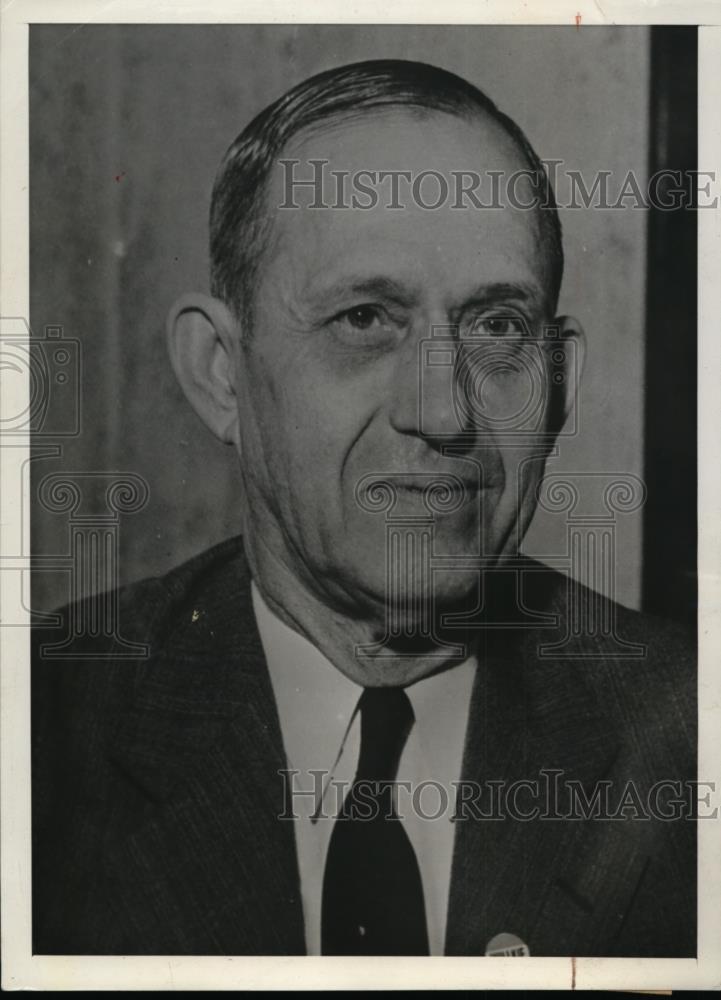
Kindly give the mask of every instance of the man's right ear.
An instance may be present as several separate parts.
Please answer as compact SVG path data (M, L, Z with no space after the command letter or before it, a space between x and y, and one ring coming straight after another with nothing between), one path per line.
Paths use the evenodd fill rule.
M171 363L179 383L191 405L209 429L223 442L239 445L237 402L235 388L235 350L240 331L238 322L224 303L207 295L191 293L184 295L175 302L169 312L166 325L167 341Z

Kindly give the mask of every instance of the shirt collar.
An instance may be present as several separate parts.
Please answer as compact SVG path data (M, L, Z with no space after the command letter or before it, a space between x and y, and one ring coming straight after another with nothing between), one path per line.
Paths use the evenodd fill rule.
M460 778L468 713L477 664L476 655L471 655L465 661L441 672L425 677L406 688L415 714L417 735L429 772L427 778L446 784Z
M363 688L347 677L338 669L308 640L283 622L272 612L253 581L252 586L253 606L277 704L286 755L290 768L306 772L313 769L332 771ZM309 725L309 720L317 720L317 725Z
M290 769L306 772L316 769L332 772L347 736L363 687L347 677L308 640L283 622L272 612L253 581L252 586L253 606L277 704L286 755ZM454 744L454 777L458 777L466 721L477 660L472 656L459 665L416 682L406 688L416 719L415 729L427 763L438 765L449 757L450 744ZM307 720L317 720L318 724L310 726Z

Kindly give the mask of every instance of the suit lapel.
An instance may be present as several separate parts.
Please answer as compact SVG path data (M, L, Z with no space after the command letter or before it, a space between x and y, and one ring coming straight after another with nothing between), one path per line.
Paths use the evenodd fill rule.
M233 560L209 578L178 605L171 631L144 669L131 715L119 721L111 756L136 785L144 801L142 822L132 830L118 829L110 833L106 855L110 897L121 900L117 917L130 940L146 941L150 953L264 954L304 953L305 947L293 824L277 818L285 811L284 785L279 773L286 765L277 711L252 610L249 575L241 560Z
M187 593L180 584L167 632L140 673L132 711L118 718L109 753L135 787L136 808L118 808L105 837L105 870L98 891L116 903L117 939L144 943L145 954L304 954L305 944L293 823L276 818L286 810L285 788L278 773L286 764L277 710L252 609L249 574L241 555L209 573ZM470 804L456 825L445 951L449 955L482 955L490 939L503 931L520 937L535 955L598 954L597 942L612 940L647 861L637 832L643 824L598 824L548 819L478 818ZM583 662L538 660L537 645L555 638L548 630L518 629L510 640L482 630L461 777L481 790L480 810L499 813L489 800L489 782L499 782L504 793L514 782L542 779L541 770L563 769L563 780L574 779L587 786L610 773L618 750L618 735L583 681ZM516 801L519 811L529 807L522 790Z
M619 748L619 735L583 679L586 662L538 660L537 644L555 639L555 634L533 629L502 637L482 631L478 651L479 667L472 695L461 780L481 789L480 805L486 818L481 818L468 807L457 820L446 939L446 955L483 955L489 942L499 933L511 933L528 945L531 955L569 955L598 954L599 944L613 940L646 863L638 825L536 817L526 820L517 817L539 805L544 812L544 789L560 781L557 809L548 810L562 817L568 809L562 786L576 780L585 791L612 773ZM508 789L523 781L538 782L539 796L517 785L516 816L508 815L515 805L504 798ZM502 792L494 803L490 796L494 780ZM553 770L564 772L554 780Z

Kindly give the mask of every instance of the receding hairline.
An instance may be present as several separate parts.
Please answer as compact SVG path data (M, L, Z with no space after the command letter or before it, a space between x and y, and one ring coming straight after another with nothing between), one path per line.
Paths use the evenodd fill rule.
M519 157L529 169L535 169L535 165L519 140L492 114L482 107L463 109L437 108L420 105L399 104L385 104L377 106L361 106L351 111L340 111L331 113L325 119L311 122L302 126L288 138L275 157L277 161L288 158L290 153L296 151L311 139L342 131L346 128L370 119L383 119L397 116L422 121L433 118L461 120L471 126L479 122L489 125Z
M562 234L552 189L542 161L520 127L483 92L468 81L447 70L427 64L401 60L376 60L332 68L300 82L258 114L232 143L220 164L211 200L211 276L216 294L240 306L245 313L260 258L267 250L266 236L272 227L272 209L267 202L272 182L273 162L292 156L292 151L310 138L363 119L401 113L421 120L434 115L446 115L469 122L495 122L495 129L545 187L547 208L536 206L539 241L543 250L550 249L550 274L549 303L556 305L563 268ZM224 223L222 209L227 209L238 230L231 236L231 227ZM240 264L235 274L228 274L231 256ZM244 236L249 252L245 253L240 243ZM240 200L245 211L237 211Z

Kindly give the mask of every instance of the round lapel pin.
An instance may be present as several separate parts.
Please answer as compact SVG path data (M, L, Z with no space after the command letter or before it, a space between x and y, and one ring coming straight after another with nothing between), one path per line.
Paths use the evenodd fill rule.
M517 956L530 956L530 951L528 947L520 938L515 935L507 933L501 933L492 938L486 947L485 953L485 957Z

